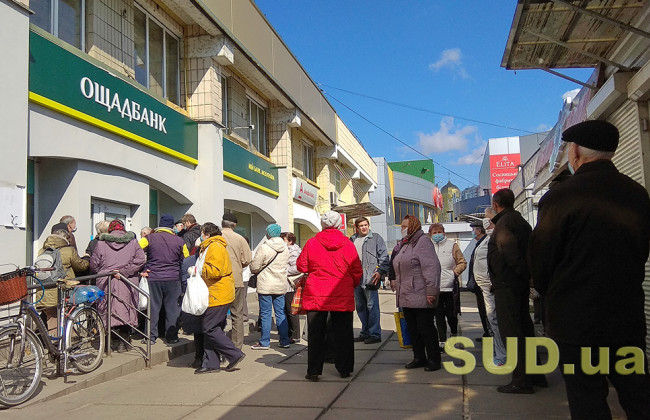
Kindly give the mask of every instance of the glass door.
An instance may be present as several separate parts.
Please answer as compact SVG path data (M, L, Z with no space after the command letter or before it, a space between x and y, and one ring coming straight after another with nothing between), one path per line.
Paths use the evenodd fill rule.
M112 221L113 220L120 220L124 224L127 231L130 231L132 227L131 207L127 205L104 201L94 200L92 202L92 221L93 225L92 228L93 236L96 234L95 225L102 220Z

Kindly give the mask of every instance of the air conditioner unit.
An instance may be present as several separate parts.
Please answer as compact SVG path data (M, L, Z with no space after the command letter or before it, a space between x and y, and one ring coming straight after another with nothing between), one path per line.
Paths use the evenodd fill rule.
M338 206L338 204L339 194L336 192L330 192L330 202L331 206Z

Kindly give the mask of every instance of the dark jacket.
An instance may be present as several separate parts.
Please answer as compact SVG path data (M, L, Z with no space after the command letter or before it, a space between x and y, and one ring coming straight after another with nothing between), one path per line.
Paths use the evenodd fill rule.
M619 172L611 161L601 160L581 165L573 176L555 186L540 200L537 224L530 241L530 262L535 287L545 298L547 326L547 334L556 341L576 345L608 345L644 342L646 334L643 287L645 264L648 259L650 239L650 201L647 190L633 180Z
M365 288L370 283L375 272L379 272L382 277L386 276L388 273L389 259L385 243L382 237L378 234L368 231L370 232L366 236L362 246L362 252L361 261L363 269L363 276L361 282L361 287ZM354 243L355 239L360 235L356 234L349 239ZM377 286L371 287L376 290Z
M183 230L181 236L184 241L189 252L195 247L195 243L197 239L201 236L201 226L196 223L191 225L189 229Z
M145 244L143 247L147 257L145 269L150 270L148 281L180 281L180 271L182 262L185 257L189 255L183 239L175 235L170 229L164 228L158 228L144 239Z
M495 229L489 240L487 260L492 283L494 291L500 288L529 288L530 276L527 260L528 242L532 229L530 225L517 210L511 209L505 209L495 216L492 220L495 225Z
M420 229L415 232L401 248L393 260L393 264L396 275L396 301L397 307L416 308L430 308L437 305L430 305L427 301L427 295L436 296L436 303L440 292L440 286L441 266L432 242Z

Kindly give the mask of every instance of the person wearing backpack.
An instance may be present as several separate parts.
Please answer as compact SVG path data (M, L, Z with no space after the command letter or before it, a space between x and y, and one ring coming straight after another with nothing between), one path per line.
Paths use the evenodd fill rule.
M75 278L76 273L81 273L87 270L89 266L89 262L81 258L75 249L69 244L70 234L67 230L60 229L53 232L53 234L47 237L35 261L34 265L41 268L48 267L54 267L50 277L52 281L62 280L71 280ZM36 305L36 310L41 310L46 314L47 318L56 318L56 308L58 301L56 288L46 289L41 300ZM41 298L41 293L36 292L36 299Z

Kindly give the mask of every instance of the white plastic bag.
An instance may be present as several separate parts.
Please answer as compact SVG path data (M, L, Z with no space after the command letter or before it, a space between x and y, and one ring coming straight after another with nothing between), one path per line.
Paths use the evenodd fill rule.
M208 307L209 303L209 291L205 282L201 277L202 269L206 253L207 255L207 247L197 260L193 272L187 281L187 287L183 299L181 309L185 313L197 316L202 315Z
M198 316L202 315L208 307L209 303L209 291L207 286L203 279L199 276L193 275L187 280L187 288L183 299L181 308L183 312L193 315Z
M148 301L147 295L149 295L150 294L147 277L142 276L140 279L139 287L145 292L148 294L146 295L140 292L139 296L138 309L142 311L146 310Z

